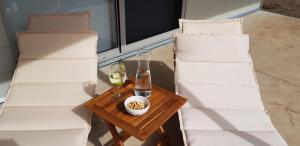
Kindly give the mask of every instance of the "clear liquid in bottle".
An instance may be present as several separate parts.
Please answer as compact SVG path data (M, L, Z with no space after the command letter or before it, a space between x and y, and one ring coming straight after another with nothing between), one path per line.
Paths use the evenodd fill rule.
M140 52L143 50L140 50L137 55L138 57L138 66L136 75L135 86L135 94L136 96L140 96L147 97L147 98L151 96L152 83L151 82L151 76L149 64L151 55L151 52Z
M137 96L150 97L151 93L151 89L152 87L151 82L151 78L150 71L148 70L143 70L139 72L138 72L136 76L135 91L135 95Z

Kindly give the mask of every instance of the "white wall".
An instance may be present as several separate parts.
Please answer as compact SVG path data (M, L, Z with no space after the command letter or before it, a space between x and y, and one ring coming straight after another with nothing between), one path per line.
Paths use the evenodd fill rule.
M13 56L14 56L11 49L10 49L8 41L7 36L6 30L5 30L2 18L1 11L0 14L0 98L5 96L7 91L9 87L10 82L13 72L15 64L15 60Z
M260 9L261 3L262 0L186 0L186 7L185 18L190 19L220 19L238 17Z

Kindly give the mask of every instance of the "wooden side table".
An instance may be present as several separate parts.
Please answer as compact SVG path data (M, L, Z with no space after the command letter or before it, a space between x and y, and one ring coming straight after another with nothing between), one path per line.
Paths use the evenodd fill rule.
M149 98L150 102L150 108L148 112L141 116L132 116L127 113L126 112L123 106L123 102L126 98L134 95L134 82L130 80L121 88L120 92L124 95L124 99L117 102L113 102L112 97L114 89L111 89L105 92L101 95L94 98L85 103L85 107L90 111L94 113L105 120L106 124L112 135L116 145L123 146L125 141L130 137L133 136L140 140L144 141L145 140L156 131L160 133L162 140L159 145L169 145L166 135L162 126L167 120L179 110L183 105L186 101L186 99L160 87L156 85L152 85L152 94ZM124 130L122 135L117 133L116 126Z

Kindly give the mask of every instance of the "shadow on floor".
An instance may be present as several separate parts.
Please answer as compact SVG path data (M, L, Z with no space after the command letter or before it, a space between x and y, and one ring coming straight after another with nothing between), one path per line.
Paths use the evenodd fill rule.
M20 146L12 139L0 139L0 146Z
M91 128L92 127L90 132L89 135L88 139L90 143L91 142L94 146L105 146L100 143L99 138L105 135L108 131L108 130L103 120L99 118L94 114L92 116ZM113 142L109 143L109 144L113 144L111 143Z
M264 0L263 6L263 10L271 12L280 14L297 18L300 18L300 1L298 0Z

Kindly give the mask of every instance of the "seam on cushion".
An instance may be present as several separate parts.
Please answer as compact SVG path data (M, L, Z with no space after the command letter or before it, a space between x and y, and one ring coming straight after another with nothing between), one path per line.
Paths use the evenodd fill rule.
M255 85L240 85L226 84L210 84L196 83L188 83L189 85L196 86L212 86L225 87L223 86L228 87L256 87L257 89L257 86ZM183 84L181 83L186 83L188 82L181 81L177 81L177 85L179 83Z
M223 108L213 108L197 107L188 107L185 109L197 109L202 110L200 109L209 110L214 110L212 111L219 110L224 110L239 111L261 111L265 113L266 115L266 119L267 117L268 123L269 121L271 125L270 125L272 130L263 130L266 131L273 131L277 130L272 121L266 110L262 109L263 110L249 109L251 110L247 109L239 109ZM243 130L245 131L255 131L253 130ZM211 130L214 131L221 131L219 130ZM243 131L241 130L235 130L238 131ZM189 129L184 129L187 130L191 130ZM227 131L225 130L220 130L223 131ZM231 130L226 130L229 131Z
M76 58L78 57L63 58L51 58L53 57L49 58L45 58L41 57L42 58L36 57L29 57L23 58L21 55L19 59L20 60L26 60L24 61L33 60L39 61L42 60L58 60L56 61L63 60L88 60L97 59L95 55L95 57L80 57Z
M262 130L254 131L247 131L233 130L196 130L190 129L186 131L192 131L192 132L196 131L200 131L201 133L201 131L206 132L217 132L215 131L222 132L229 132L233 131L242 132L266 132L266 133L270 132L274 132L278 133L276 130L276 129L268 131L260 131Z
M92 71L95 73L95 79L82 80L72 81L64 81L60 82L56 81L44 81L38 82L40 81L30 82L25 82L27 81L23 82L15 81L15 79L11 82L18 83L79 83L88 82L92 81L90 82L95 82L96 86L97 84L98 79L97 76L97 71L95 71L96 72ZM26 61L30 60L37 61L49 60L60 61L60 60L54 59L23 59L19 58L18 61L18 62L23 60ZM91 58L87 59L83 58L84 59L65 59L66 60L72 60L76 61L77 60L97 60L97 58ZM16 71L19 65L19 63L18 63L15 70L14 75L14 77L17 76L17 72ZM94 68L97 70L97 67L96 65L96 68ZM94 63L97 65L97 63L98 62ZM93 70L95 69L92 69L91 67L91 70ZM63 60L62 58L61 61L62 60Z
M91 97L85 96L87 97L83 97L85 101L82 102L78 104L70 105L71 104L67 105L24 105L24 102L23 105L19 104L20 105L16 104L10 105L6 105L6 107L13 108L21 108L25 107L23 108L32 107L41 108L45 107L43 108L50 107L50 108L57 107L59 108L64 107L71 107L80 106L78 105L83 104L89 100L93 98L90 96Z
M223 38L227 38L229 37L234 38L249 39L249 35L247 34L237 34L221 33L180 33L178 32L173 34L175 35L173 36L178 37L185 37L183 36L188 37L208 37L206 38L214 37Z
M287 146L288 146L286 142L277 130L275 127L274 131L247 131L231 130L195 130L189 129L191 130L186 130L184 131L199 132L227 132L231 133L236 132L245 132L243 133L247 132L251 132L256 133L260 132L264 133L275 132L275 134L280 138L280 142L281 141Z
M15 130L0 130L1 132L4 131L14 132L17 131L47 131L51 130L49 131L54 130L76 130L85 129L83 128L70 128L66 129L41 129L43 130L40 129L36 130L38 129L32 130L27 129L17 130L13 129Z
M256 85L252 85L238 84L210 84L196 83L192 83L180 81L177 82L183 83L187 83L191 85L207 86L231 86L235 87L233 86L247 87L258 87Z
M248 59L246 63L246 61L237 62L239 61L232 62L234 61L231 62L227 61L228 62L220 61L215 61L211 60L207 61L203 60L188 60L184 58L186 57L181 58L183 57L179 57L184 55L177 55L175 59L179 59L179 61L186 63L195 63L199 62L202 63L200 62L207 63L237 63L250 64L251 66L252 60L250 57L235 57L237 58L241 58ZM218 58L221 59L225 59L223 58Z
M199 130L187 129L183 129L186 131L232 131L247 132L276 132L276 129L273 125L272 123L273 129L267 130L261 131L263 130L237 130L239 129L235 130Z
M188 63L191 62L191 63L196 62L205 62L210 63L208 62L215 63L250 63L251 61L246 58L248 57L244 57L244 58L242 57L238 58L240 57L233 58L235 59L237 59L237 61L215 61L217 60L221 60L232 59L232 58L220 58L220 57L216 59L217 58L211 58L213 59L207 58L202 58L195 60L185 59L188 57L182 57L185 55L176 55L178 56L177 58L184 62ZM239 61L238 59L244 60L243 59L245 60L243 61Z
M99 59L95 56L96 57L89 57L83 58L85 57L75 58L44 58L46 59L42 58L31 58L33 59L29 58L20 58L18 59L18 63L17 63L16 67L15 71L16 70L18 66L20 61L38 61L36 62L41 61L59 61L64 60L73 61L71 60L75 61L88 60L95 60ZM97 64L97 60L95 63Z
M98 36L98 32L94 31L50 31L52 32L46 31L37 31L39 32L31 31L25 31L21 32L18 32L16 33L18 37L19 35L34 34L44 34L42 33L49 34L70 34L83 33L90 34L94 34Z
M180 22L185 22L189 23L190 22L205 23L216 23L217 21L217 25L219 23L236 22L242 23L242 18L233 18L231 19L217 19L203 20L199 20L183 19L178 19L182 21Z
M6 130L1 129L0 131L42 131L57 130L75 130L84 129L87 127L82 127L80 128L63 128L57 129L59 128L47 129L20 129L22 130L14 129L8 129L10 130L4 129Z
M265 111L265 107L263 103L262 102L260 97L254 99L260 100L259 101L258 105L259 103L259 108L239 108L223 107L207 107L203 105L201 106L196 106L182 107L184 108L188 108L203 109L208 109L223 110L245 110L245 111L249 110L258 111L262 111L266 112L267 116L269 117L269 116L266 110ZM187 104L189 103L188 101ZM180 95L179 93L178 95Z
M16 84L56 84L58 83L52 82L13 82ZM74 83L75 84L87 82L91 81L93 80L87 80L85 81L84 81L80 82L82 81L77 81L63 82L57 82L60 84L70 84Z
M61 81L63 82L57 81L42 81L28 82L17 82L19 81L13 83L17 83L20 84L18 83L23 84L21 83L26 84L24 83L32 84L36 84L34 83L39 84L43 84L41 83L49 84L53 84L68 83L78 83L91 82L89 81L94 82L95 82L95 81L91 79L92 80L85 80L79 81L81 80L73 81Z
M69 108L71 109L66 109L64 110L71 111L72 111L72 107L77 108L75 107L81 106L83 105L79 105L77 106L9 106L9 108L26 108L30 107L37 108L51 108L55 107L60 108L64 107ZM85 122L85 126L84 127L76 128L66 128L69 129L81 129L85 128L90 127L88 123L89 121L90 123L91 119L90 117L92 117L88 115L88 119L84 119L81 117L79 118L83 119L84 122L85 120L84 124ZM82 108L85 110L89 113L90 113L86 108ZM74 115L75 113L78 117L80 115L77 115L74 111ZM60 129L55 129L58 130Z
M74 107L78 106L76 107L81 106L83 105L75 105L77 106L70 105L66 105L64 106L11 106L8 108L15 108L13 107L19 108L21 107L25 108L32 107L39 107L43 108L41 107L47 108L47 107L51 108L56 107L60 108L64 107L68 108L70 107Z
M37 59L33 58L32 59L30 58L26 59L28 58L20 58L19 56L18 61L27 60L37 60L35 61L44 60L58 60L56 61L63 60L82 60L87 59L88 60L97 59L97 53L96 55L95 53L96 56L86 57L71 58L45 58L47 59L41 58L35 58Z
M227 108L213 108L202 106L192 106L190 107L183 107L182 109L188 108L191 109L197 109L202 110L200 109L209 110L223 110L238 111L259 111L263 112L267 113L266 112L264 109L250 109L246 108L242 109L238 108L233 108L227 107L229 108L225 107Z
M201 106L193 106L189 107L182 107L184 108L188 108L201 109L205 109L210 110L208 109L217 110L227 110L234 111L232 110L239 111L261 111L266 113L267 112L263 109L256 109L242 108L233 108L227 107L229 108L225 107L227 108L215 108L215 107L213 108ZM268 114L267 116L269 117Z
M231 108L212 108L201 106L196 106L198 107L194 106L193 107L189 107L183 108L181 109L197 109L202 110L200 109L207 110L222 110L237 111L256 111L263 112L261 111L265 112L265 110L261 109L245 109Z

